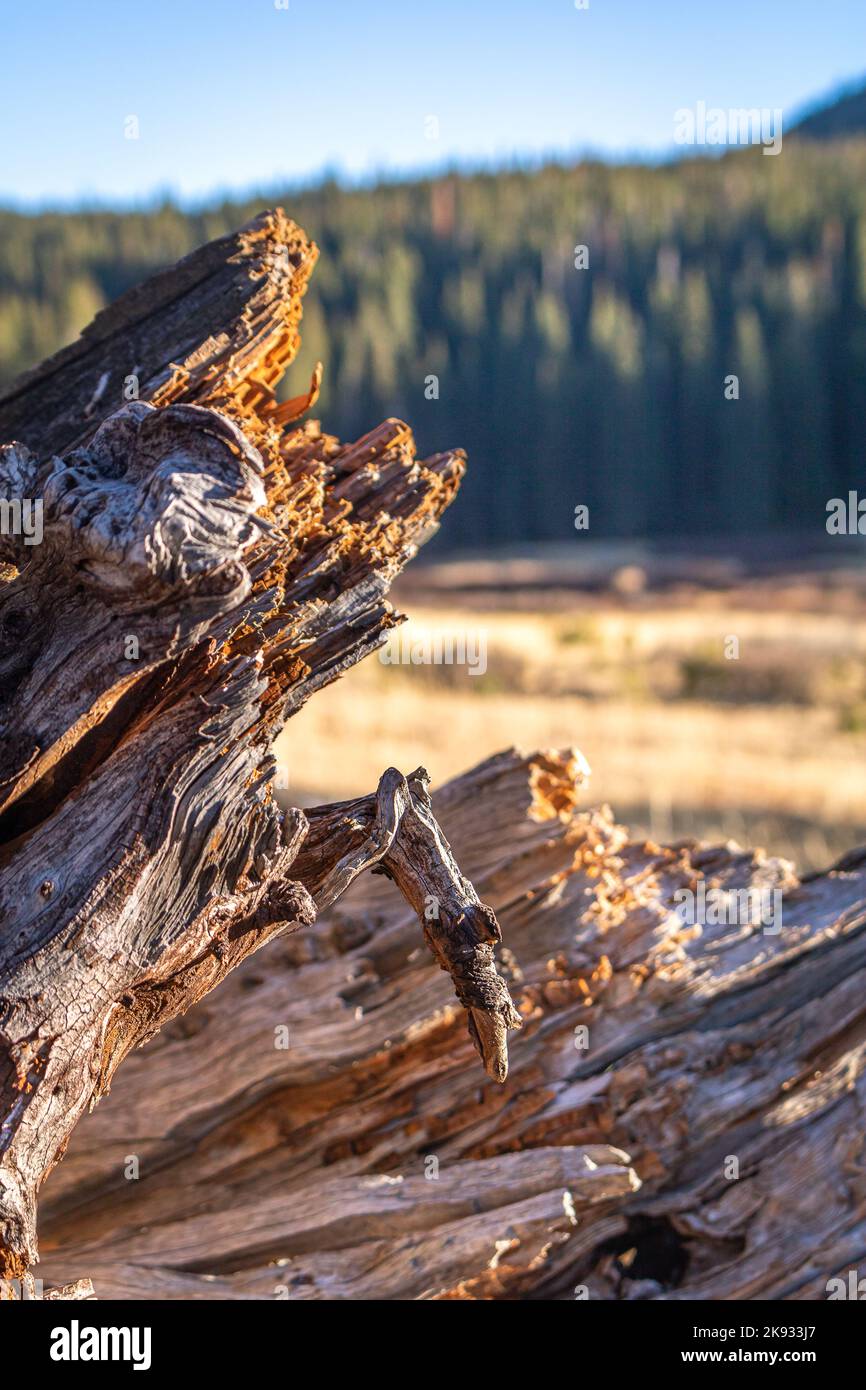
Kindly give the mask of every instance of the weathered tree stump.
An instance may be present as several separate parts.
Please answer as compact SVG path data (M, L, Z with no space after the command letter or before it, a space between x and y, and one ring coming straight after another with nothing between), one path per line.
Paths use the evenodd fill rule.
M272 792L272 740L311 694L376 648L395 617L384 597L393 578L434 528L463 474L463 456L449 452L419 463L409 428L393 419L349 447L294 419L316 392L278 406L273 389L297 349L300 299L317 252L279 211L191 257L100 315L81 341L39 369L0 401L0 438L19 438L0 454L0 485L6 497L43 500L45 537L35 547L16 534L4 537L7 577L0 595L0 708L3 775L0 793L0 1277L23 1279L36 1257L36 1192L62 1154L77 1119L104 1094L122 1057L218 984L243 959L277 934L305 926L368 865L379 863L421 912L425 933L441 965L451 971L485 1067L501 1081L507 1070L505 1030L519 1023L492 960L497 924L461 875L431 815L422 777L386 773L376 797L314 813L281 812ZM132 379L143 397L113 408Z

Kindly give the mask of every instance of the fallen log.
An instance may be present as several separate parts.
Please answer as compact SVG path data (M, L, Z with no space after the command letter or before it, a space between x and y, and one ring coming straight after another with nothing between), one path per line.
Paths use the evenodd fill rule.
M501 967L523 1021L504 1086L479 1079L448 982L418 944L415 917L383 881L364 875L307 931L279 939L127 1061L110 1098L83 1121L47 1187L42 1216L43 1277L59 1284L86 1270L100 1296L121 1298L466 1299L824 1299L862 1258L866 1221L863 1118L866 1021L866 851L802 882L787 862L727 845L635 843L606 807L580 811L584 766L573 753L521 756L512 751L489 760L432 795L436 818L503 930ZM781 930L745 923L685 924L676 909L677 894L702 882L722 892L755 888L784 894Z

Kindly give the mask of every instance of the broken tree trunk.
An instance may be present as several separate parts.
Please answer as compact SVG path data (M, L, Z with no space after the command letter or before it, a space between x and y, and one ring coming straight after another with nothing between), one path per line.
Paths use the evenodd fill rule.
M0 400L0 437L24 442L4 455L7 496L45 490L45 544L6 552L21 571L2 594L5 807L0 875L0 1229L7 1274L21 1275L35 1255L35 1190L130 1048L111 1097L83 1119L47 1186L41 1212L42 1278L65 1294L131 1298L818 1298L862 1256L866 1230L863 1122L866 1021L866 851L801 883L788 864L727 846L635 844L606 809L577 812L584 768L575 754L498 755L428 798L425 773L387 773L369 798L281 814L269 788L271 740L310 694L372 650L393 619L384 592L454 494L463 464L453 453L418 464L407 428L392 421L351 447L291 421L316 391L278 407L274 387L297 342L298 303L315 253L298 230L273 213L108 309L84 338ZM701 886L781 892L785 911L777 935L750 921L684 926L673 895ZM504 1074L504 1030L515 1021L506 982L523 1025L505 1084L493 1085L472 1064L472 1042L497 1080ZM162 409L112 407L130 375Z
M317 389L278 406L274 389L297 349L300 302L317 251L279 210L192 256L102 313L80 341L15 385L0 404L0 462L0 494L9 502L39 498L44 505L43 539L4 535L5 580L0 595L0 841L0 1277L22 1280L36 1258L36 1194L82 1114L106 1093L119 1062L275 935L306 925L368 865L378 864L417 908L436 958L452 975L485 1067L500 1081L506 1073L505 1031L519 1022L492 961L498 925L461 875L430 811L422 769L408 781L390 769L372 797L305 815L281 811L273 795L273 739L309 696L376 648L395 617L384 597L393 578L433 529L460 482L462 455L449 452L419 463L409 428L392 419L352 446L294 422ZM118 406L132 381L141 398Z
M581 760L569 754L517 755L497 756L432 795L435 815L503 929L502 967L523 1020L504 1087L480 1078L448 983L419 944L415 919L389 885L365 875L307 931L274 942L125 1063L110 1098L81 1124L43 1199L41 1274L53 1285L87 1274L105 1298L481 1299L560 1298L825 1299L829 1280L862 1263L866 1224L863 1116L866 1092L866 851L801 883L786 862L722 845L634 843L606 808L580 812ZM781 932L745 925L683 926L673 894L702 882L729 891L750 886L784 894Z

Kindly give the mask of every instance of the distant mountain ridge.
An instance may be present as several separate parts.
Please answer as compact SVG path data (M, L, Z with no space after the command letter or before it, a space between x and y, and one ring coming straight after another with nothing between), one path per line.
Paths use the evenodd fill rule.
M834 139L866 133L866 78L860 78L835 94L832 98L812 107L794 126L792 133L814 139Z

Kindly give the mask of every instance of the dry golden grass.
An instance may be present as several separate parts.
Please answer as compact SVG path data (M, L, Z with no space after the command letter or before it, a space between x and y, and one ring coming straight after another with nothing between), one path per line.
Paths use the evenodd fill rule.
M439 783L503 747L579 746L593 771L587 802L608 801L621 820L664 839L688 833L756 842L814 868L866 836L866 629L851 614L738 607L717 593L687 607L651 599L632 606L613 596L576 618L560 611L478 611L467 605L417 608L404 630L408 643L438 633L486 635L487 671L474 676L458 665L384 665L375 656L317 698L292 721L276 752L288 771L290 797L303 803L372 790L385 766L426 766ZM736 635L740 658L727 660L725 642Z

